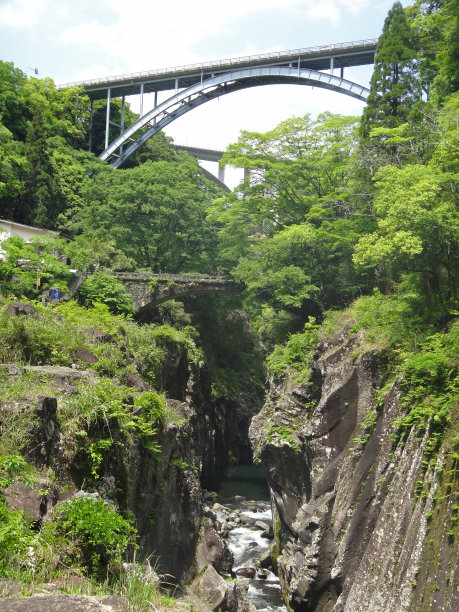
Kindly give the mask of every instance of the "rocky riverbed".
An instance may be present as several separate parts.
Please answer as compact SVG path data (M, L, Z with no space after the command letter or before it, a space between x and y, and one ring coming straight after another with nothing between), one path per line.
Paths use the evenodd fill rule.
M248 588L248 599L251 611L273 612L285 610L281 597L279 581L277 577L273 572L270 550L273 538L271 512L269 502L247 500L241 497L236 497L231 501L227 501L228 506L217 503L212 504L206 512L210 512L213 516L218 529L233 556L231 575Z

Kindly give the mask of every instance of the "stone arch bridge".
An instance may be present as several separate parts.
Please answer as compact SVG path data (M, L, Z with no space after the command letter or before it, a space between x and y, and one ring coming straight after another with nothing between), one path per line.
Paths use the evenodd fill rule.
M123 272L111 272L110 274L121 282L128 293L132 296L134 309L139 310L158 305L166 301L200 293L218 292L231 293L241 293L244 288L229 276L190 274L150 274Z

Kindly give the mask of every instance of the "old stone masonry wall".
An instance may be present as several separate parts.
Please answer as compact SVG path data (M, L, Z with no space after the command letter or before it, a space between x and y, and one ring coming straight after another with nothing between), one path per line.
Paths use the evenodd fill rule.
M276 541L271 553L276 560L285 600L290 611L317 610L335 612L428 610L437 611L459 610L457 543L447 532L448 508L446 504L444 523L434 533L429 522L444 460L441 449L434 468L424 470L423 458L430 430L423 435L413 429L408 438L396 441L394 419L401 415L400 392L395 381L379 401L375 401L381 382L381 354L376 350L364 350L361 336L350 333L350 324L340 332L319 343L309 381L273 384L263 411L253 419L250 432L255 458L267 477L271 490Z

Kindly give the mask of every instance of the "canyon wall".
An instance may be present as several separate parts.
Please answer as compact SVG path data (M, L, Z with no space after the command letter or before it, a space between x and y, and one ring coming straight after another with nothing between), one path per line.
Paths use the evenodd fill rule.
M385 357L382 351L366 346L362 335L352 333L349 323L343 330L321 341L315 354L309 380L273 382L263 410L253 419L250 431L255 460L267 477L271 492L276 541L271 553L277 566L287 607L295 612L314 610L335 612L427 610L442 611L459 609L457 545L451 530L455 488L449 477L451 462L441 447L433 462L424 461L430 434L429 426L424 432L413 427L407 438L399 437L394 420L401 415L400 390L396 380L387 384L381 393Z

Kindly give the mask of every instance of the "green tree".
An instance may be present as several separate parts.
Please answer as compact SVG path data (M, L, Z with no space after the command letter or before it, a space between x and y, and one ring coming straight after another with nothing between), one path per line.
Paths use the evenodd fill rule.
M25 140L27 129L28 112L24 87L27 82L27 76L20 70L14 67L14 63L0 61L0 120L10 131L14 139L21 140Z
M353 195L355 132L358 119L353 117L334 116L326 112L313 122L309 116L289 119L267 133L243 132L237 144L230 145L222 162L250 170L250 175L238 188L237 192L215 202L209 210L210 218L220 224L221 253L224 265L229 266L236 264L240 256L248 252L254 242L271 236L289 226L308 220L317 228L323 221L346 217L356 209L357 202Z
M440 99L444 99L448 94L453 93L459 90L459 0L445 0L442 9L441 14L443 18L443 35L436 54L436 60L438 67L438 73L434 81L434 89Z
M5 257L0 262L0 282L1 292L10 293L18 297L25 296L29 298L36 298L44 291L52 287L60 289L64 292L68 290L69 269L67 265L58 259L54 253L62 253L65 248L65 241L61 238L50 236L43 236L33 239L31 244L25 244L23 240L17 236L12 236L0 244Z
M376 175L376 190L374 208L379 223L376 231L360 238L356 246L354 260L357 266L379 267L389 282L398 282L403 274L414 272L421 274L426 295L432 300L438 299L445 303L452 298L456 299L459 265L459 215L457 207L457 178L449 173L443 173L436 168L417 165L408 165L401 169L391 166L383 167Z
M459 91L448 97L445 101L438 114L435 135L436 148L430 164L448 172L459 173Z
M97 272L84 280L79 291L80 301L86 306L90 307L99 302L105 304L109 307L110 311L116 314L129 314L133 312L132 300L131 296L127 293L123 285L120 281L106 273L102 272Z
M51 203L54 186L52 168L46 140L47 136L42 113L38 110L28 127L25 149L25 154L28 166L28 171L25 180L25 190L21 215L17 220L42 227L54 227L48 215L48 207Z
M410 24L413 37L413 45L417 51L418 69L418 78L425 96L428 97L431 95L432 85L439 71L439 64L437 56L439 50L443 43L446 23L446 17L444 9L445 4L445 0L417 0L405 9Z
M24 187L23 180L26 170L26 160L23 153L23 145L13 139L12 133L0 122L0 217L10 219L15 218L16 208L23 192Z
M411 108L421 97L421 91L419 81L417 77L416 50L413 44L412 33L404 10L400 2L395 2L385 21L382 33L378 41L374 69L370 86L370 94L362 117L361 128L361 136L368 137L373 127L395 127L406 121Z
M157 272L208 272L215 269L216 251L216 234L206 218L206 209L210 203L210 198L219 192L216 186L205 180L196 160L185 154L177 157L177 161L171 162L163 161L149 162L132 169L101 172L85 187L83 195L87 204L77 212L69 224L69 229L75 233L82 233L89 239L108 239L114 243L117 249L136 262L138 266L147 267Z
M259 332L271 341L281 339L286 332L301 329L308 315L319 316L322 308L345 303L360 290L359 282L365 283L364 276L356 275L352 262L353 247L361 233L372 229L371 218L367 216L367 202L361 197L356 179L356 134L357 118L337 116L325 113L314 122L308 117L287 120L266 134L243 133L238 143L229 147L224 162L251 169L251 176L238 188L239 194L232 194L214 202L209 212L210 218L219 224L221 262L246 286L245 303Z
M85 144L89 102L83 90L72 88L57 90L50 79L29 79L10 63L0 62L0 119L2 123L0 139L0 184L5 183L8 189L0 187L0 209L3 215L15 221L56 229L59 215L68 207L76 205L71 191L78 193L76 175L81 173L74 164L70 169L70 156L64 159L62 152L67 146L67 155L70 149Z

